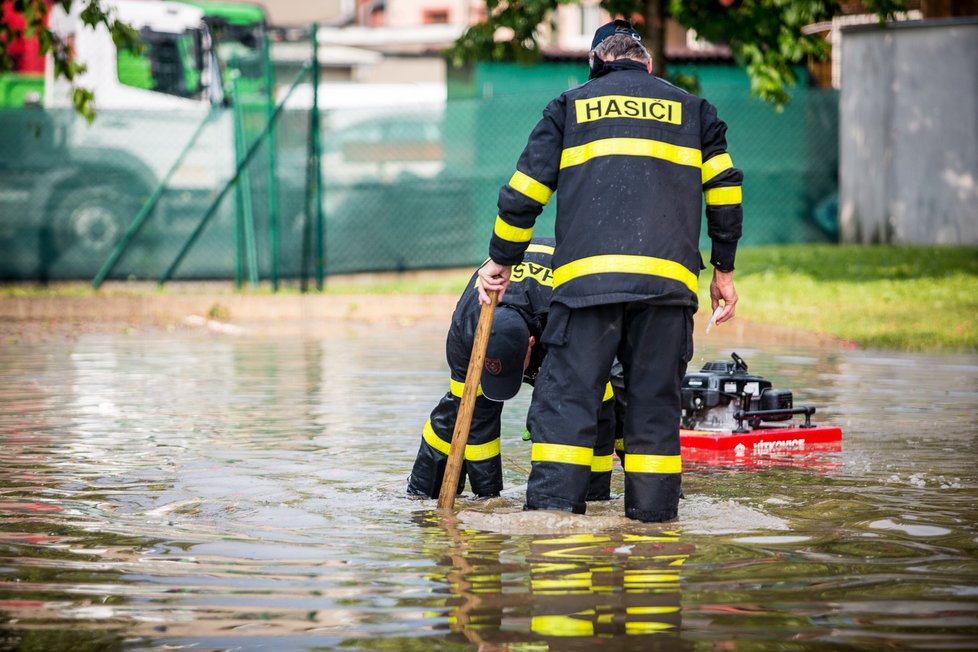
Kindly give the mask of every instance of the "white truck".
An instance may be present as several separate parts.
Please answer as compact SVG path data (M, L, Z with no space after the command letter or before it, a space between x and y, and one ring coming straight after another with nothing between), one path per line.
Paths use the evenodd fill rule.
M139 54L117 48L104 25L94 29L82 23L78 1L69 15L55 2L49 21L50 29L70 44L78 60L88 68L76 83L94 91L97 118L90 127L72 110L69 83L54 78L50 58L46 66L43 110L4 111L0 138L0 248L8 253L0 261L0 278L85 276L97 269L213 109L224 103L221 73L202 10L186 4L153 0L103 0L103 6L137 30L145 51ZM167 183L167 191L153 218L155 224L167 229L174 220L200 214L208 199L233 172L235 154L231 111L218 109Z

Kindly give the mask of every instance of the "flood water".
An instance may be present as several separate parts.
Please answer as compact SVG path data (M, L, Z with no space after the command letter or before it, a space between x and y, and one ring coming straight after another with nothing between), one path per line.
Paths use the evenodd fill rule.
M530 394L527 387L506 407L502 429L506 490L501 498L481 502L463 494L452 515L436 511L434 501L408 499L403 491L428 413L447 386L443 328L428 326L365 327L352 324L321 333L252 336L200 331L96 333L33 343L0 343L0 649L45 650L666 650L971 649L978 643L978 354L929 355L755 344L735 348L752 369L817 409L815 421L844 428L842 451L783 454L731 463L686 462L679 521L648 526L623 519L622 475L616 464L613 488L618 497L580 517L521 512L530 445L520 439ZM729 356L732 349L701 337L692 367Z

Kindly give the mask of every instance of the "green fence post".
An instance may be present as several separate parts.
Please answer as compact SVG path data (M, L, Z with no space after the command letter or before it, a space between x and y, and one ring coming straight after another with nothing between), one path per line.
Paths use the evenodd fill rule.
M310 67L307 63L300 72L283 99L277 106L269 121L251 145L242 160L238 163L234 174L214 199L209 207L173 262L158 281L158 285L162 286L169 280L193 245L197 240L232 186L236 184L242 170L251 160L272 127L278 119L286 103L300 83L305 79Z
M248 271L249 283L253 288L258 286L257 252L253 206L252 201L252 190L250 182L250 172L246 167L240 176L236 194L239 204L237 213L240 232L243 236L243 247ZM232 59L231 65L235 136L237 159L242 156L247 146L243 120L242 98L239 81L240 71L236 59ZM241 281L239 277L237 286L241 288Z
M268 189L267 194L269 229L269 250L271 283L273 292L277 292L279 288L279 238L277 176L277 145L276 130L273 124L266 139L266 146L268 162ZM267 31L263 28L262 32L263 50L263 61L265 77L266 97L266 119L268 124L272 124L272 116L274 112L274 76L271 62L269 41Z
M323 210L321 157L321 135L320 128L319 95L318 31L315 22L312 29L313 46L313 58L314 64L312 73L313 97L312 119L311 123L313 151L313 169L315 194L316 236L316 284L317 290L322 291L324 287L324 263L325 223Z
M208 124L217 111L212 108L198 126L185 146L167 172L142 207L93 279L92 284L93 288L97 290L112 271L120 258L141 229L162 196L170 179L198 139L204 128Z

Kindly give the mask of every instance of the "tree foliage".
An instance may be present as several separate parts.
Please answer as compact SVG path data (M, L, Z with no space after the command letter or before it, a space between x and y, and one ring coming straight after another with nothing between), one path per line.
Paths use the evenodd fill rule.
M613 16L631 18L642 33L653 54L657 74L665 75L666 63L662 48L664 40L664 21L657 18L669 16L711 43L728 45L738 63L745 66L751 81L752 94L780 107L789 100L789 88L798 81L792 67L809 59L823 60L828 52L828 44L818 33L802 28L830 19L839 13L841 3L835 0L601 0L600 6ZM552 20L553 11L560 4L577 4L579 0L486 0L487 21L472 26L460 37L449 53L456 65L483 60L528 62L538 60L541 54L537 28L545 21ZM864 0L863 4L883 22L905 7L906 0Z
M40 54L50 54L54 78L63 78L71 84L71 97L74 108L90 122L95 118L95 99L92 91L77 84L76 79L86 71L86 66L76 60L71 43L49 30L47 18L52 6L57 4L68 14L74 5L80 8L79 18L87 28L94 29L101 25L109 31L116 47L139 51L141 47L137 31L127 24L118 20L102 0L12 0L0 4L0 72L13 70L14 62L10 52L11 45L21 39L37 37ZM23 19L17 20L7 13L11 11Z

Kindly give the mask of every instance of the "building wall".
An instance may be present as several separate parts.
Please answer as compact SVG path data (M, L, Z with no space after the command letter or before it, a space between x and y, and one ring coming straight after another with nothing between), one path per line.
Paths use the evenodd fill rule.
M385 7L385 25L393 27L411 27L426 24L438 23L459 24L469 24L474 5L483 3L470 0L386 0Z
M356 81L364 83L439 83L444 84L446 80L446 61L440 57L399 57L387 56L379 64L363 67L359 72Z
M312 2L305 0L267 0L259 3L264 7L270 25L277 27L288 27L305 26L315 22L328 22L336 20L346 15L352 15L354 4L352 0L319 0Z
M840 108L840 228L843 241L861 243L978 244L978 75L978 19L902 23L887 29L865 28L843 31L842 84Z

